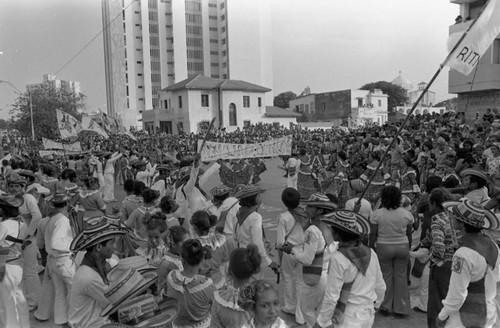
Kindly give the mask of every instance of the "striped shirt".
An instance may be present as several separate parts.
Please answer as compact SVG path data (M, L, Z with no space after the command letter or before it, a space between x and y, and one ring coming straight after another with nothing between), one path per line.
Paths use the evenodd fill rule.
M447 212L443 211L443 212L433 215L431 225L431 238L430 259L434 265L440 266L448 261L451 262L456 248L458 248L457 242L456 229L452 229L451 220Z

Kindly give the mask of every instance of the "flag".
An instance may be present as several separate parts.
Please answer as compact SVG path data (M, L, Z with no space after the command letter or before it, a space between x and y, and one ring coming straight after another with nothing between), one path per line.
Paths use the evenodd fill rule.
M99 134L105 138L109 138L109 136L106 132L100 125L87 115L83 115L82 118L82 130L91 131L93 131Z
M457 35L452 34L449 38L449 44L455 48L449 55L443 64L465 75L469 75L476 66L483 55L500 33L500 0L490 0L478 18L470 25L468 29L460 38L464 39L455 47L458 42L452 42L457 39Z
M71 115L67 113L60 110L56 110L57 114L58 126L62 139L73 137L76 137L78 133L82 130L80 122L75 118Z
M60 150L64 149L62 143L57 142L46 138L42 137L43 146L45 150L49 150L56 149Z

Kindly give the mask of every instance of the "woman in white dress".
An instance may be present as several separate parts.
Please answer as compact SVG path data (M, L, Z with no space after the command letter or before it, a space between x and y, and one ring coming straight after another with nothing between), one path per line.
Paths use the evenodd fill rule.
M116 161L121 158L123 154L117 152L113 154L106 154L105 157L106 163L105 161L104 176L104 181L103 200L106 202L113 202L117 201L114 195L114 180L115 170L114 166Z

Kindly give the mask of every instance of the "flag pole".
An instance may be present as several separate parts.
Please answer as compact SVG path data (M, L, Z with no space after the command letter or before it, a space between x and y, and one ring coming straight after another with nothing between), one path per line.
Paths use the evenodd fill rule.
M461 36L438 69L417 99L408 113L405 119L397 131L396 135L394 137L391 141L378 164L374 172L371 176L365 188L359 197L355 204L354 209L355 212L359 212L361 205L361 201L375 177L376 173L380 170L383 160L387 155L391 149L394 143L400 135L404 127L407 123L410 117L413 113L417 106L420 102L444 67L449 60L451 56L459 46L479 18L479 17L472 22L472 23ZM484 5L483 9L489 4L491 0L490 0Z

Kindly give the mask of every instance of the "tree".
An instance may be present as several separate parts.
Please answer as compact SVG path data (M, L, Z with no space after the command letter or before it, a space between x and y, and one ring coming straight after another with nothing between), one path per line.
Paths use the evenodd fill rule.
M446 111L457 111L458 103L458 97L454 97L440 102L434 105L434 107L444 107L448 110Z
M281 93L274 97L273 105L278 107L286 109L289 108L289 104L290 100L291 100L297 97L297 96L294 92L290 91L285 92Z
M304 96L312 94L311 93L311 91L309 86L306 86L306 87L301 93L299 96L300 97Z
M11 111L13 122L13 127L17 129L24 135L31 137L31 114L30 101L33 112L33 120L35 135L37 139L43 137L53 139L60 137L58 127L56 109L66 112L80 120L81 116L78 111L85 109L85 95L81 93L76 94L65 88L57 88L47 85L42 85L39 87L35 88L28 92L21 93L14 104Z
M362 90L368 90L372 91L375 89L380 89L384 94L388 95L388 112L392 112L396 106L404 105L407 99L407 90L399 86L389 82L385 81L379 81L377 82L368 83L359 88Z

